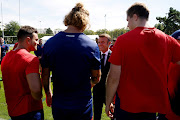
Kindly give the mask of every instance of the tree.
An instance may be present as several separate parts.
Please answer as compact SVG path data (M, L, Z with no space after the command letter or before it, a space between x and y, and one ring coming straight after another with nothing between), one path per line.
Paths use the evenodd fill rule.
M19 23L15 21L10 21L9 23L5 25L5 33L4 31L5 36L16 36L18 31L19 31L20 27Z
M163 27L163 32L165 32L165 33L170 35L171 34L175 31L179 29L180 29L180 12L175 9L174 10L171 6L169 10L168 16L162 17L156 17L157 20L162 24L164 28Z
M92 30L85 30L83 33L87 35L95 35L95 32Z
M122 28L120 29L115 29L111 31L110 31L109 35L110 34L112 38L116 38L121 35L129 31L127 28Z
M46 34L48 34L53 35L53 31L49 28L46 30Z
M97 30L96 33L97 35L104 34L104 33L109 34L109 31L106 29L99 29L101 30Z
M163 31L164 27L163 24L159 23L157 25L156 23L154 27L162 31Z
M39 33L38 36L39 39L45 36L47 36L47 34L43 34Z

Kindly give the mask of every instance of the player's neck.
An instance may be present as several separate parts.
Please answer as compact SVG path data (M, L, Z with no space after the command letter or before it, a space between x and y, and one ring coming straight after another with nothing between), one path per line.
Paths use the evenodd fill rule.
M28 48L21 44L17 44L19 45L13 50L15 51L19 49L26 49L28 51L27 49Z
M82 33L82 31L78 29L78 28L71 25L69 26L68 27L64 32L71 33Z
M150 27L148 24L146 19L139 19L137 23L137 27L148 27L146 28Z

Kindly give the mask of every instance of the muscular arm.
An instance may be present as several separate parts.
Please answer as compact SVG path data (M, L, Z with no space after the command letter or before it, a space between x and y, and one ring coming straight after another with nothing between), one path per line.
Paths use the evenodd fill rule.
M92 87L96 85L94 84L96 84L100 81L101 71L102 70L91 70L91 85Z
M26 77L29 85L29 89L30 87L32 97L36 100L40 100L42 96L42 87L39 75L38 73L29 73L31 74L27 74Z
M109 115L110 107L111 104L113 100L113 98L117 90L117 86L118 88L121 72L121 66L116 65L112 64L110 66L110 70L108 75L106 89L106 114Z
M47 93L51 91L50 78L49 80L50 75L50 71L49 68L42 68L42 78L43 86L46 94Z
M51 106L52 102L52 97L51 84L50 85L51 81L49 78L50 78L50 72L49 68L42 68L42 80L44 89L46 94L46 98L47 106Z

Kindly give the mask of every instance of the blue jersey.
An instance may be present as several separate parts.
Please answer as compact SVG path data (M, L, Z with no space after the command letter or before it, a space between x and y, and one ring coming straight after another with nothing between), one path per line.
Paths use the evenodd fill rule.
M37 51L34 51L34 52L37 57L42 55L42 51L43 45L37 45Z
M50 68L51 71L52 69L53 85L53 103L51 104L55 104L57 108L58 107L68 109L77 109L85 107L89 102L93 102L91 100L91 86L90 82L91 70L99 70L101 66L100 65L100 54L99 49L95 41L92 40L84 34L82 33L70 33L60 32L46 42L43 48L42 59L41 63L43 68Z
M6 44L2 44L4 45L0 45L1 49L1 61L6 54L6 50L7 52L9 50L9 46Z

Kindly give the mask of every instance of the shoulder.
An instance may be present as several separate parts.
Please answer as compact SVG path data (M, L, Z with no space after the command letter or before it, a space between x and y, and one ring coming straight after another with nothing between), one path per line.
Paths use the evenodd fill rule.
M170 35L165 34L165 33L158 29L154 28L153 30L155 31L155 35L160 38L164 37L168 37Z
M23 57L21 58L23 59L27 62L36 61L38 61L38 57L37 57L34 55L30 53L26 50L24 49L22 49L18 51L17 54Z
M46 46L51 47L52 45L52 47L56 45L56 41L57 42L60 40L58 39L62 39L64 35L64 32L60 32L58 33L52 37L47 40L43 47L44 48L48 47Z
M88 37L88 36L83 33L79 36L81 40L82 39L84 40L82 41L88 45L94 47L92 46L96 47L97 45L97 43L93 40Z
M155 35L158 40L162 40L169 43L178 43L176 39L169 35L168 35L161 31L155 28L154 31L155 29Z
M8 48L10 47L6 44L3 45Z

